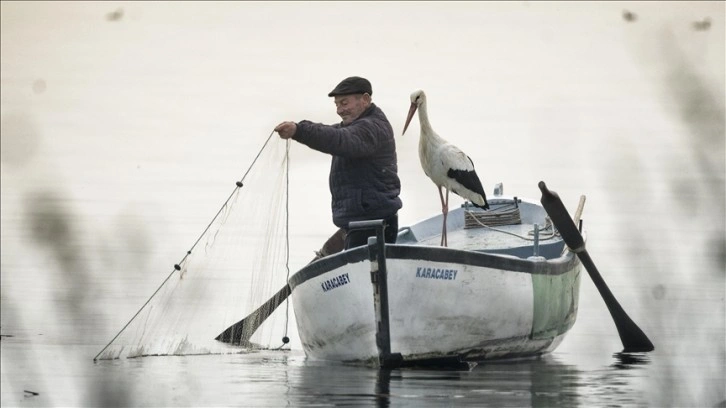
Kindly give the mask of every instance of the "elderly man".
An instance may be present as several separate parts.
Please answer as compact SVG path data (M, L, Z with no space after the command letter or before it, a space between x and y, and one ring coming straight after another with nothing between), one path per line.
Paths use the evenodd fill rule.
M332 199L333 223L342 229L332 237L323 249L322 256L342 250L342 245L328 245L336 236L341 238L345 232L345 249L366 244L368 237L375 235L373 230L353 231L348 233L348 222L378 219L384 219L387 225L385 235L386 242L395 243L398 227L397 211L403 206L399 196L401 187L397 171L397 157L393 129L382 110L372 103L372 85L367 79L354 76L343 80L327 95L334 98L338 114L343 121L331 126L304 120L297 123L289 121L280 123L275 129L283 139L291 138L315 150L332 155L329 183Z

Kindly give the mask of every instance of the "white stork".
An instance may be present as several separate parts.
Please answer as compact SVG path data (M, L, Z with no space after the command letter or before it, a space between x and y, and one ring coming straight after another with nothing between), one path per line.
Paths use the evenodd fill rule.
M411 94L411 106L404 126L403 135L417 110L418 110L420 125L419 157L425 174L434 182L438 188L442 207L443 221L441 245L447 246L446 226L448 210L448 196L449 190L473 203L477 208L489 209L484 190L475 170L472 160L461 150L440 137L432 128L429 122L426 101L426 96L423 90L417 90ZM445 198L442 192L442 187L447 190Z

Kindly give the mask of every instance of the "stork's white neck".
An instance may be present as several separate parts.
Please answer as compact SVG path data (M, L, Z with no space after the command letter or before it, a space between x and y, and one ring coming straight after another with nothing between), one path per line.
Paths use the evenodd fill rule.
M421 134L426 136L431 135L435 135L434 131L429 120L429 113L427 108L426 110L426 101L424 100L418 107L418 120L421 126Z
M420 123L421 138L434 139L439 139L438 135L434 132L430 123L428 116L427 108L427 104L425 100L419 105L418 111L418 115Z

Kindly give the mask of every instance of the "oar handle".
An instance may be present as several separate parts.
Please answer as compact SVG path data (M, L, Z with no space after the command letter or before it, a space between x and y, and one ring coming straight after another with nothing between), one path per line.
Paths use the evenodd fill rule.
M585 245L584 240L557 193L548 189L543 181L539 181L538 186L542 193L541 202L543 206L555 225L566 244L573 252L580 252L585 249Z

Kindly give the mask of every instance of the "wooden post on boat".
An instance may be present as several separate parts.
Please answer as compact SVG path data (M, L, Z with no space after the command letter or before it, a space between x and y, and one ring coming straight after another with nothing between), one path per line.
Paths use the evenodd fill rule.
M384 220L372 220L370 221L349 222L349 230L364 229L375 229L377 236L368 238L368 250L371 267L371 280L374 291L374 305L376 324L376 344L379 351L379 367L387 369L399 367L403 361L400 353L391 353L388 292L384 234L386 225Z

